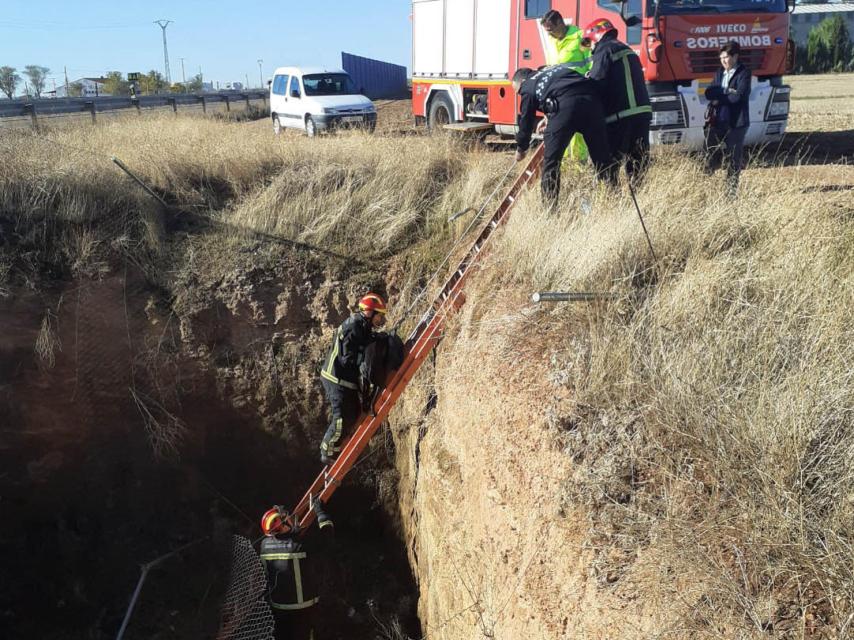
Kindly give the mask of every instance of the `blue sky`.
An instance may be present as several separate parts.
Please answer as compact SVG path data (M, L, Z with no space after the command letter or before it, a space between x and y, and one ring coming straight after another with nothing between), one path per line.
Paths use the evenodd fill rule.
M259 73L258 58L263 59L264 79L270 76L274 66L313 64L340 67L340 51L410 66L411 34L410 0L371 0L367 3L342 0L303 2L296 0L268 3L215 0L170 2L151 0L141 3L99 0L85 1L4 0L0 20L0 64L16 67L20 73L27 63L47 66L60 85L64 66L68 67L69 80L101 74L109 70L134 71L163 70L162 32L153 20L171 19L167 34L172 81L180 81L183 56L187 79L202 68L206 80L245 82L247 73L251 84L258 85Z

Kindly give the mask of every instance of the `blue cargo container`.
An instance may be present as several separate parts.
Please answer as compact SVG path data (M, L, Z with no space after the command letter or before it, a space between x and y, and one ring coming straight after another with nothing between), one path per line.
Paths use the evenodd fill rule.
M356 89L371 99L388 99L405 98L409 96L406 67L342 52L342 68L352 77Z

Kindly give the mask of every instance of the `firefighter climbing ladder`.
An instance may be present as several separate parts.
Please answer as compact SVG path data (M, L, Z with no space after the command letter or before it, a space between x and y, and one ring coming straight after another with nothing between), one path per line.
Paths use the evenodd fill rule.
M362 414L353 435L346 443L334 463L323 470L310 487L290 516L296 533L305 533L314 520L313 501L317 499L327 502L347 474L356 463L373 436L385 420L393 407L423 363L441 338L448 317L465 303L464 285L473 267L479 260L491 235L507 218L523 189L537 177L543 158L543 146L540 145L522 173L516 180L492 216L482 228L477 238L446 282L438 295L406 341L406 355L402 364L386 387L375 401L372 413Z

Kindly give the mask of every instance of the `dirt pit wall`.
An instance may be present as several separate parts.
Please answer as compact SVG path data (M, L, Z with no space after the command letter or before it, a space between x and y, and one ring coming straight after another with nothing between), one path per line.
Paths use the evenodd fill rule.
M320 468L316 455L327 417L315 373L335 327L348 313L355 292L372 284L373 273L356 273L295 250L227 242L224 238L179 238L170 246L172 273L168 286L151 280L149 271L108 251L88 269L33 273L28 281L18 263L0 301L0 423L0 548L0 636L11 638L114 638L139 575L139 566L195 540L205 540L150 572L126 638L194 638L215 636L231 559L228 552L232 534L258 538L258 516L272 504L294 504ZM416 597L408 564L391 518L377 495L390 468L383 444L377 452L353 474L329 510L336 523L336 539L324 558L312 558L309 566L324 606L315 623L319 638L366 637L396 625L417 634Z

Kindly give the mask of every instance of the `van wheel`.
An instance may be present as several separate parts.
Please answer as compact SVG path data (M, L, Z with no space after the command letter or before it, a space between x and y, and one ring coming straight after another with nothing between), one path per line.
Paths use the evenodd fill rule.
M453 123L457 121L454 115L454 111L452 103L449 96L444 92L440 92L435 96L431 102L427 120L427 124L428 130L437 132L442 130L443 125Z
M278 116L274 114L273 119L273 126L274 134L276 135L280 135L282 131L282 127Z
M305 131L308 137L315 137L317 134L316 126L311 116L307 116L305 123Z

